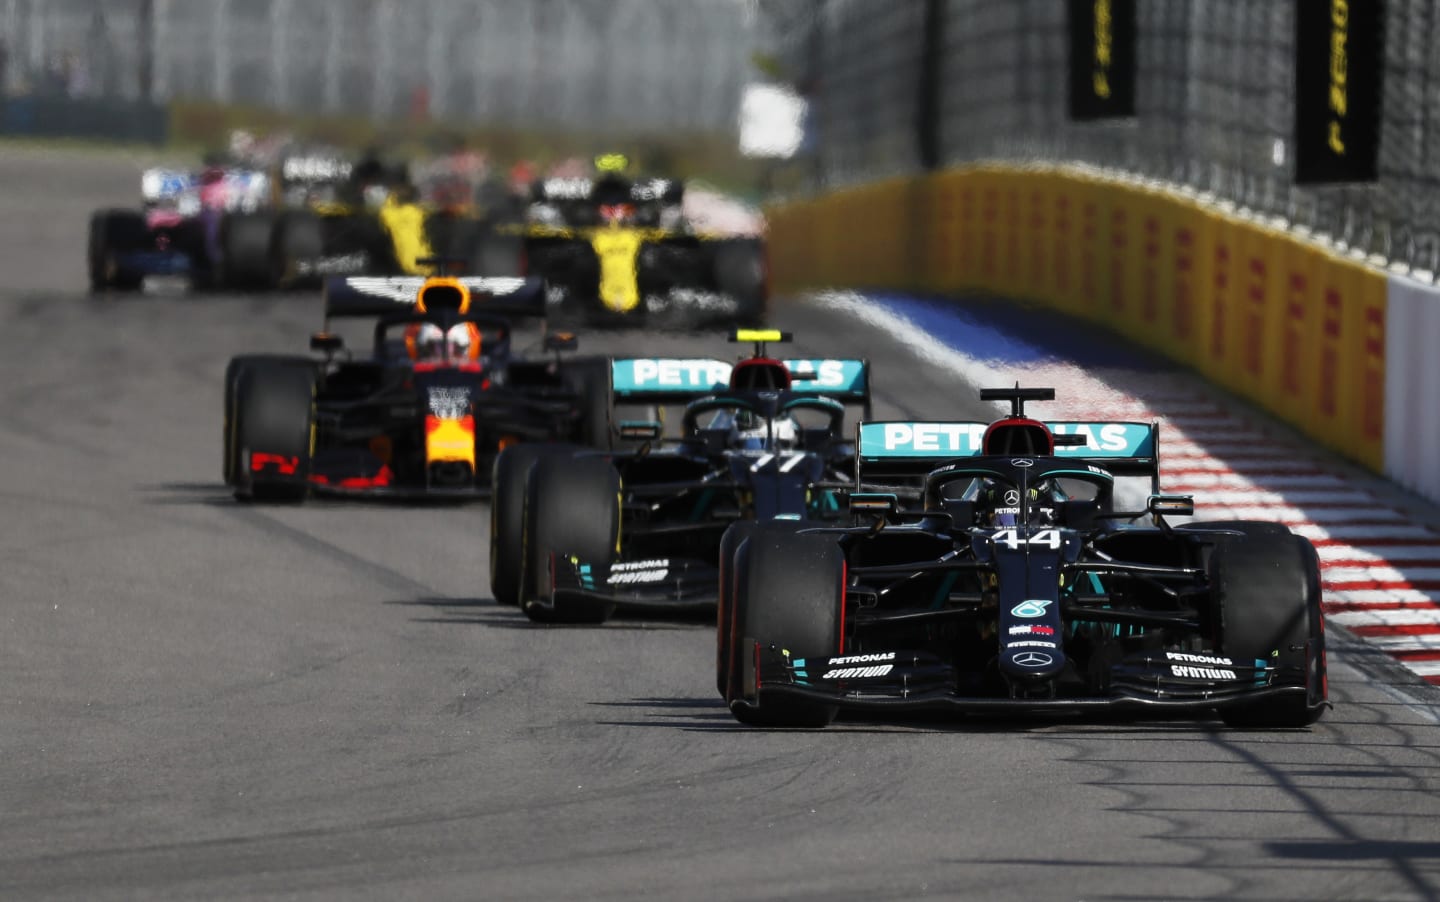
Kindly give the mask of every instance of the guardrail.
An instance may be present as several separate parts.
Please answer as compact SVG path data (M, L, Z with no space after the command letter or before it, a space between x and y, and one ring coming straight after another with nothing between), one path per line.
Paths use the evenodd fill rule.
M1354 253L1342 251L1206 196L1077 167L974 165L854 188L769 209L771 275L778 288L839 286L945 293L976 291L1033 302L1102 323L1199 371L1202 375L1265 408L1323 445L1440 501L1440 426L1426 408L1427 399L1440 396L1440 364L1426 340L1440 333L1440 291L1389 273Z
M169 141L170 113L168 107L147 102L116 99L49 97L36 95L0 98L0 135L51 138L76 138L131 143L162 145Z

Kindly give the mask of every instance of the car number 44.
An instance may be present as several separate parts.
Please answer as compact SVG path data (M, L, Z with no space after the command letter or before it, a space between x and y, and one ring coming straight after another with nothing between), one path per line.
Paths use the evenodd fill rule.
M1056 529L1043 529L1029 535L1023 535L1019 529L1011 527L995 531L991 536L993 542L1006 545L1009 549L1017 549L1022 545L1039 545L1055 549L1060 549L1062 542L1061 532Z

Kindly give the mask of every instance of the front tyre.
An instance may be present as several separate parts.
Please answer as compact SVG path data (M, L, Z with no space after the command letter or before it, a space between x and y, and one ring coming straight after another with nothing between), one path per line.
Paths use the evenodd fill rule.
M558 606L554 599L553 555L562 555L595 564L608 563L615 558L619 541L621 490L620 476L607 458L599 456L548 456L535 462L528 479L522 523L522 570L520 582L521 607L528 617L539 623L603 623L613 612L614 604L594 603Z
M1218 544L1208 563L1219 610L1220 652L1238 664L1263 663L1276 671L1271 686L1303 686L1307 692L1221 708L1221 719L1230 726L1250 728L1292 728L1310 726L1321 717L1327 705L1327 679L1318 556L1308 540L1284 530L1256 528Z
M789 699L753 703L757 688L754 662L743 657L755 649L784 648L794 658L824 657L842 653L841 623L845 593L845 560L843 551L831 534L798 534L761 528L740 544L735 561L733 595L733 631L736 653L726 698L733 716L746 725L770 727L824 727L834 719L838 707L814 701Z
M311 461L316 370L279 361L258 361L240 370L235 391L231 440L235 456L227 465L231 470L237 499L244 500L296 502L303 500L308 490Z
M511 445L502 450L495 460L492 471L490 559L490 581L492 594L498 604L516 606L520 605L522 565L524 547L522 531L527 479L536 462L544 457L559 455L568 456L576 450L573 446L533 443Z

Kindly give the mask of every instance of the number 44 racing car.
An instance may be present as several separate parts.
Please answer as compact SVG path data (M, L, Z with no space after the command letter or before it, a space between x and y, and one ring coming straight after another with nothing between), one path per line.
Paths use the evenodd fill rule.
M576 348L574 335L549 332L542 341L550 355L528 360L512 351L512 318L544 316L544 292L539 280L468 278L354 278L333 278L326 283L326 330L312 337L311 344L325 359L252 354L231 360L225 378L224 468L226 481L242 499L299 500L311 492L343 495L466 496L487 492L492 459L502 447L523 442L565 441L602 448L610 447L610 404L607 360L562 359L560 352ZM373 353L350 359L339 336L327 331L333 318L375 317Z
M822 726L842 710L901 713L928 709L964 712L1153 711L1198 714L1214 712L1234 727L1301 727L1317 721L1328 704L1318 556L1310 542L1278 524L1250 521L1168 523L1166 515L1193 516L1193 499L1158 494L1158 425L1138 423L1042 423L1023 416L1023 401L1054 398L1053 389L982 390L982 398L1011 400L1014 415L992 423L863 423L858 430L857 483L848 505L860 522L849 528L794 528L753 533L732 555L732 596L718 632L718 682L735 718L750 725ZM1142 511L1116 510L1116 476L1148 475L1151 493ZM905 490L878 491L885 479L924 474L917 505L906 508Z
M868 366L863 360L781 360L764 357L762 343L755 356L734 364L710 359L620 359L612 362L613 393L617 405L685 403L679 439L661 440L661 422L619 422L619 437L641 443L635 448L604 453L531 446L508 448L497 458L492 506L491 589L501 604L517 604L537 621L601 622L618 608L649 613L698 613L712 610L717 598L722 537L732 523L746 520L750 527L782 518L839 522L847 515L836 493L848 486L855 457L843 423L847 405L869 405ZM781 332L740 329L735 339L762 342L789 339Z

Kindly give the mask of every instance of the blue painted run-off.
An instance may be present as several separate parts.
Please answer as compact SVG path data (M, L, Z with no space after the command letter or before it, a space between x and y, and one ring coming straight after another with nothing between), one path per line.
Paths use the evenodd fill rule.
M1124 338L1076 317L1062 315L1046 308L1014 301L971 298L928 297L868 292L865 297L872 303L915 324L947 346L986 361L995 361L1010 365L1066 363L1086 368L1102 367L1154 371L1172 370L1174 365L1157 354L1137 347Z

